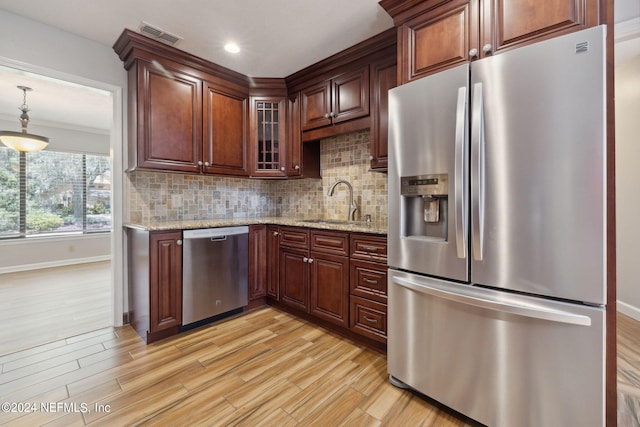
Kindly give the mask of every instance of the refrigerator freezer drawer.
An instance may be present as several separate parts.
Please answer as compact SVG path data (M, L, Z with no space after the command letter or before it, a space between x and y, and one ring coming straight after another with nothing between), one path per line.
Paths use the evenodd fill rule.
M491 426L604 426L604 365L604 309L512 294L444 281L389 269L388 346L388 370L391 375L424 394L478 421Z

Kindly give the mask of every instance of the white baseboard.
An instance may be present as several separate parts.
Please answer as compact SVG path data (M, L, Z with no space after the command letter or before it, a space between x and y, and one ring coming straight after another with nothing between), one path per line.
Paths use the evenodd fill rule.
M617 311L630 317L636 320L640 321L640 308L631 305L618 300L616 303L617 307Z
M100 256L81 258L70 259L57 261L22 265L0 268L0 274L34 270L39 269L57 267L79 264L111 260L111 255L103 255L105 256Z

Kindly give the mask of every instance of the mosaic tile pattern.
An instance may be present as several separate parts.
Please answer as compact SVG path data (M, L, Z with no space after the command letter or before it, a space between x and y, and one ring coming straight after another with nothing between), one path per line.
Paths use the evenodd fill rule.
M321 171L325 213L325 218L339 220L348 218L349 210L349 195L347 187L341 184L335 188L334 195L330 197L327 193L331 185L339 179L344 179L349 181L353 187L355 200L358 208L355 214L356 220L363 220L368 213L374 222L387 223L387 173L370 172L370 135L368 130L333 137L321 141Z
M343 185L336 187L333 197L327 196L328 188L338 179L348 179L354 189L354 198L359 208L356 212L356 220L363 220L368 213L376 223L387 224L387 174L369 171L369 131L363 131L321 140L321 179L262 180L256 179L135 171L126 175L127 206L125 222L140 223L167 221L269 217L279 217L347 219L349 208L347 187Z

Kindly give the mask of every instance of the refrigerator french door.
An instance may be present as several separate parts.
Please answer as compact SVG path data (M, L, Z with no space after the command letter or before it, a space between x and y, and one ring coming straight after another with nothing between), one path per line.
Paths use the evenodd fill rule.
M389 95L389 308L388 369L391 377L481 422L491 426L604 425L606 264L605 27L597 27L535 44L471 63L392 89Z

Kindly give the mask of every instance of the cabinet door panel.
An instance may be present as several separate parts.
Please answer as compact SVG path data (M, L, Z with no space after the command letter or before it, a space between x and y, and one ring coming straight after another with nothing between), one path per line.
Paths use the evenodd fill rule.
M311 267L312 271L311 276L311 307L310 312L314 315L341 326L348 327L349 293L349 259L345 257L316 253L318 252L311 252Z
M164 73L149 63L141 61L138 78L138 116L140 121L138 131L138 166L145 168L191 172L199 172L198 162L201 157L200 147L201 129L201 85L200 80L166 67Z
M150 324L149 328L151 333L159 331L175 326L179 326L182 321L182 247L177 244L177 240L182 238L182 232L156 233L150 236Z
M251 177L286 177L286 122L286 97L251 97L250 124L251 158Z
M367 66L353 72L346 73L337 77L332 80L332 109L333 123L337 123L369 115L369 73L368 66Z
M515 44L530 42L597 25L598 21L598 0L493 0L490 4L495 10L487 12L494 18L494 28L485 30L484 43L491 43L495 46L492 53ZM488 31L493 31L494 40L489 37Z
M280 299L279 284L279 228L276 226L267 226L267 272L268 276L267 283L267 296L278 300Z
M246 139L248 99L242 96L226 94L205 82L205 101L204 106L205 116L204 139L203 137L204 161L210 164L204 167L204 172L211 173L241 175L247 175L246 152Z
M267 225L251 225L249 235L249 293L248 291L249 300L257 299L266 295L267 269Z
M401 83L405 83L432 73L467 62L470 49L477 46L479 32L477 8L477 1L471 0L454 0L434 9L415 18L402 25L401 35L402 50L405 54Z
M308 130L331 124L331 119L328 115L331 110L331 90L330 81L323 81L307 88L301 92L302 102L302 130Z
M304 259L308 257L308 250L285 248L281 247L279 259L280 263L280 294L281 302L294 308L307 312L309 305L309 264Z
M373 106L371 128L371 168L387 170L388 162L388 90L397 86L397 72L396 57L387 61L372 64L371 69L371 93L373 97L371 101Z
M302 144L300 119L301 115L300 108L300 94L296 93L288 98L287 136L286 140L287 152L287 157L286 161L287 165L287 176L292 177L302 176L303 163L301 145Z

